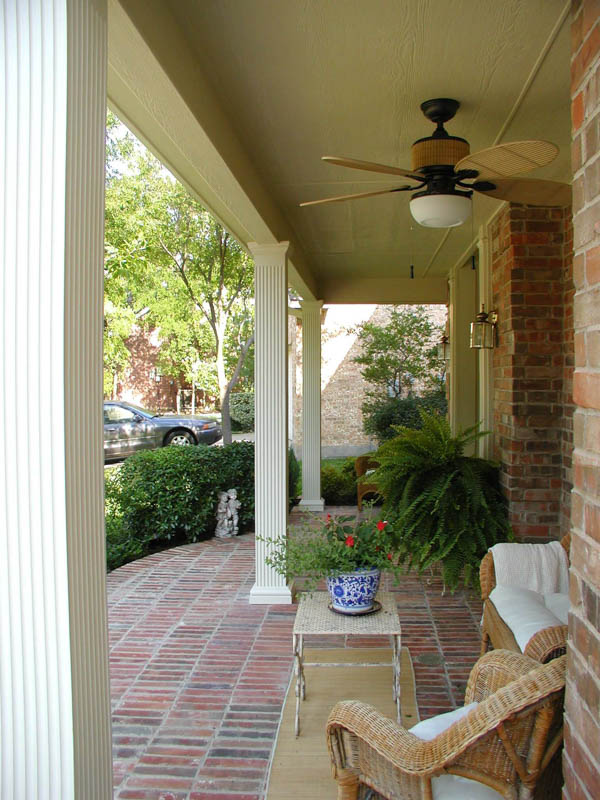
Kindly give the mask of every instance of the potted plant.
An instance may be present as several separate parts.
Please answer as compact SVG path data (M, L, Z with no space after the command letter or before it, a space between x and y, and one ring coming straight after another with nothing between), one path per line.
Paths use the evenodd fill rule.
M315 517L307 527L294 529L286 539L265 539L271 546L265 562L287 578L306 577L306 588L314 589L319 581L324 578L331 596L331 603L334 610L349 614L364 613L373 609L382 569L399 574L396 539L391 525L385 520L358 520L352 516L333 517L329 513L324 521Z
M499 481L499 466L492 461L465 454L465 449L486 433L478 432L477 425L453 436L448 421L442 416L421 411L423 426L420 430L398 427L398 435L381 446L373 457L380 465L369 477L384 498L383 511L394 526L398 542L399 563L422 572L435 562L440 562L444 584L453 590L457 587L462 573L466 584L475 582L480 561L490 547L498 542L512 539L505 498Z

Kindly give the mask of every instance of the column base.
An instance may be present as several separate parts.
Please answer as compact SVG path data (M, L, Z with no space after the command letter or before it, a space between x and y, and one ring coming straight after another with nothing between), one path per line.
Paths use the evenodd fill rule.
M315 499L305 498L307 499L302 498L299 503L297 507L303 510L317 512L323 512L325 505L324 498Z
M292 604L292 597L291 584L286 586L259 586L255 583L250 592L249 600L249 604Z

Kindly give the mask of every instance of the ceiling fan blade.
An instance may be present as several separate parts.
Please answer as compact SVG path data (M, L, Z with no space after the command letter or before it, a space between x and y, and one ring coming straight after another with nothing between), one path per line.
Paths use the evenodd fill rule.
M333 197L310 201L303 202L299 204L302 207L349 200L374 196L415 189L416 187L407 185L399 187L371 192L360 193Z
M388 165L383 165L378 163L366 161L343 157L331 156L323 156L322 160L333 164L372 172L376 172L385 174L400 175L407 177L420 182L424 181L423 177L410 171L400 168Z
M502 179L493 179L496 188L489 190L479 190L476 183L472 187L479 193L494 198L531 205L550 206L557 206L564 207L571 203L572 192L569 184L553 181L517 178L506 178Z
M551 162L557 156L559 149L554 143L539 140L526 140L528 141L508 142L473 153L460 160L455 166L455 171L470 169L478 170L480 178L508 177L535 169Z

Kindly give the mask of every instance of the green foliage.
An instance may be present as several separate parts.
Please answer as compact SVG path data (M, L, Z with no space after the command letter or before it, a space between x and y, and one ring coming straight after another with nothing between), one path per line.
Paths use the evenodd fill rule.
M301 577L307 578L306 588L313 589L321 578L355 570L361 568L376 568L390 571L397 575L401 572L397 557L397 540L392 526L387 522L372 519L359 521L353 516L332 517L328 514L325 522L315 517L305 528L294 528L287 538L273 539L256 538L269 543L269 555L265 558L266 563L286 578Z
M127 459L118 470L111 471L106 478L106 522L108 541L108 566L112 568L154 550L208 538L213 534L216 523L215 514L219 493L236 487L241 505L239 522L241 531L251 528L254 522L254 444L247 442L237 442L223 447L207 447L202 445L187 448L167 447L152 451L142 451Z
M361 373L365 380L376 388L366 393L373 398L378 398L382 396L405 397L413 395L416 386L429 389L443 380L434 342L441 334L441 329L432 323L424 309L419 306L393 306L389 320L384 326L368 322L358 326L357 330L361 353L354 361L363 366Z
M301 468L292 447L289 447L288 462L288 481L289 499L294 500L297 498L301 473Z
M390 439L397 435L397 427L405 427L419 429L423 426L420 409L433 413L445 415L447 411L447 403L445 391L441 389L435 389L422 395L403 398L393 397L384 397L368 400L363 406L363 415L364 429L367 434L374 437L381 443Z
M321 465L321 492L326 505L356 505L357 501L356 476L354 468L354 458L348 458L340 464L324 461Z
M230 412L232 423L232 430L246 432L254 430L255 412L255 403L254 392L237 392L231 394L229 399L230 403Z
M397 436L381 445L375 456L380 465L371 478L384 497L384 512L393 523L400 539L400 562L421 572L435 562L441 561L444 582L452 591L457 587L462 572L467 584L474 583L481 558L493 544L512 538L507 512L507 504L500 487L498 466L487 460L463 455L465 448L485 434L471 428L453 437L446 418L422 412L422 430L402 428Z

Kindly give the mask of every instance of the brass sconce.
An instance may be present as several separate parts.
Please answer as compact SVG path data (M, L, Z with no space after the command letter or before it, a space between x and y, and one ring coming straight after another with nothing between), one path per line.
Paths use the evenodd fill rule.
M498 316L496 311L485 312L485 308L482 303L481 311L476 315L476 321L472 322L470 328L470 348L475 349L493 349L495 345L495 330Z
M445 333L441 338L437 345L437 355L439 360L447 361L450 360L450 345L449 338Z

